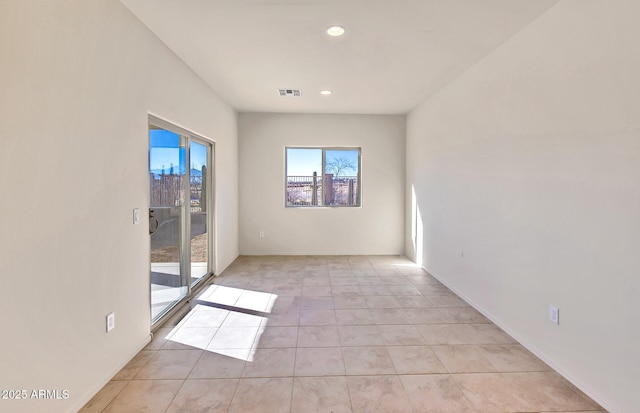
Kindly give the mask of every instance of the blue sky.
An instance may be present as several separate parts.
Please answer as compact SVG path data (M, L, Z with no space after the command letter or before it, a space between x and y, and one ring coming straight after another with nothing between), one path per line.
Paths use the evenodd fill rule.
M168 174L172 163L175 171L184 173L186 169L185 149L179 147L180 137L178 134L166 130L158 129L153 129L149 131L150 141L150 170L165 170ZM192 141L190 154L191 158L191 167L200 170L206 163L206 154L207 146Z
M287 175L292 176L312 176L314 171L321 175L322 171L322 149L309 149L287 148Z
M322 170L322 149L312 148L287 148L287 176L312 176L315 171L321 176ZM356 170L347 170L341 175L353 176L357 175L358 161L358 150L326 150L326 160L328 163L331 159L343 157L348 159L356 166Z

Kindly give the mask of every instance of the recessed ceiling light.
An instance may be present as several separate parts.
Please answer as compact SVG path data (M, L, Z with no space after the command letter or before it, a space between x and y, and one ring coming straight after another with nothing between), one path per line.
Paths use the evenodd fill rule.
M331 95L332 93L332 91L330 90L324 90L319 93L322 95Z
M335 25L336 26L332 26L327 29L327 34L334 37L341 36L345 33L345 31L344 27Z

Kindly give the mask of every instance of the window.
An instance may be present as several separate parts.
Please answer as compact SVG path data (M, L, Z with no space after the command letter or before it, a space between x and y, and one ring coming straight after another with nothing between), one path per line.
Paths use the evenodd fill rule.
M285 206L290 207L321 206L348 207L359 207L361 198L360 161L360 148L303 148L287 147L286 152L286 195Z

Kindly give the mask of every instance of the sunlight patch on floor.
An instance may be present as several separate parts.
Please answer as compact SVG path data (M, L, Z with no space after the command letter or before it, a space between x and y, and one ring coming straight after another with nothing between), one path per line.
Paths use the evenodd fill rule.
M178 344L200 349L247 361L252 361L262 335L268 323L268 315L277 299L277 295L263 292L215 285L210 285L196 300L197 304L183 318L164 338Z

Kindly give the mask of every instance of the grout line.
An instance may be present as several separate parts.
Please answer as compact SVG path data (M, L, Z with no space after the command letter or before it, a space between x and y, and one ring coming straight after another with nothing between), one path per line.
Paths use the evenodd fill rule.
M185 378L178 390L174 395L171 400L167 405L167 407L162 411L165 412L166 412L169 408L173 402L184 386L187 380ZM188 373L187 376L188 378Z

